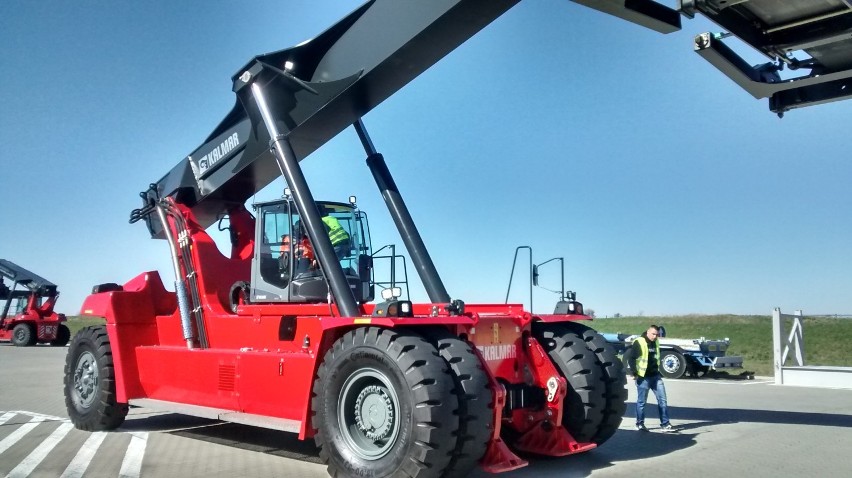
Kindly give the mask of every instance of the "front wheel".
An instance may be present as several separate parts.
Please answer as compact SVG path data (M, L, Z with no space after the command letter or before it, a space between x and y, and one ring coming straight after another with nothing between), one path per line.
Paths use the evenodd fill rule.
M12 342L15 346L22 347L34 345L36 343L37 339L33 326L31 324L22 322L15 325L12 331Z
M660 366L660 371L663 376L667 378L677 379L682 377L686 371L687 367L686 360L683 354L673 350L661 351Z
M316 444L331 476L349 476L433 478L442 477L455 449L459 429L458 406L452 374L434 346L420 336L408 331L370 327L352 330L336 341L326 354L319 368L313 388L312 409Z
M115 429L123 423L128 410L127 405L116 403L115 373L111 347L105 326L92 326L80 330L73 338L66 357L64 385L66 409L73 424L79 429L89 431L99 431Z

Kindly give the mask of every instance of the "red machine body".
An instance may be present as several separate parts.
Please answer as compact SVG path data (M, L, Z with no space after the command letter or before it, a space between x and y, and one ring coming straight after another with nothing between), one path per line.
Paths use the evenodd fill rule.
M187 347L183 336L176 292L167 291L157 271L143 273L117 289L91 295L83 302L82 315L105 317L114 366L116 402L173 411L298 433L301 439L313 437L315 431L311 414L311 392L320 362L334 342L352 329L367 327L398 328L443 328L453 335L464 337L473 344L488 376L493 399L494 425L482 466L492 472L507 471L527 464L504 445L500 430L510 427L518 437L513 443L514 449L541 455L561 456L595 448L594 442L577 442L561 423L568 385L531 331L531 323L589 320L585 315L532 315L517 304L466 304L464 314L454 315L435 304L414 304L411 317L374 317L375 304L362 304L358 317L340 317L335 304L239 304L233 313L226 292L235 281L247 278L253 249L252 243L236 243L230 258L221 254L212 239L193 219L191 210L181 207L191 231L192 252L201 296L208 345L205 349ZM528 385L547 390L549 379L555 389L544 406L537 410L519 408L504 414L506 385ZM231 225L241 228L236 235L249 238L255 222L245 209L231 211Z

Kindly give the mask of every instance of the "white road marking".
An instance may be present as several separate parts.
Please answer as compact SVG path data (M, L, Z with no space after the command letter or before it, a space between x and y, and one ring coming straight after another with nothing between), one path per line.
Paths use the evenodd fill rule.
M80 478L84 474L95 454L105 438L107 434L106 432L96 432L91 434L63 473L59 478Z
M4 424L18 414L30 417L30 421L21 425L13 432L0 442L0 453L4 452L14 445L41 423L52 421L60 422L60 426L33 451L13 469L4 478L27 478L34 470L74 427L68 419L26 411L0 411L0 425ZM84 474L108 433L104 432L96 432L91 434L64 471L60 478L81 478ZM119 472L120 478L136 478L140 476L142 463L147 444L148 432L133 432Z
M73 427L72 423L64 422L32 452L13 469L6 476L6 478L24 478L30 475L32 472L67 434Z
M707 380L699 379L694 381L690 381L690 383L706 385L729 385L727 386L736 385L745 385L766 384L770 384L774 383L774 380L745 380L725 381Z
M58 421L69 422L69 419L32 412L26 411L12 411L9 413L13 413L25 415L33 417L39 417L46 421Z
M8 436L1 441L0 442L0 453L4 452L16 443L28 433L34 429L41 422L45 421L43 417L37 417L32 418L29 422L22 425Z
M120 478L137 478L140 476L142 463L147 443L148 435L147 431L139 433L131 433L132 437L123 461L121 467L119 474Z
M16 415L16 413L14 412L7 412L0 416L0 425L4 424L5 423L10 419Z

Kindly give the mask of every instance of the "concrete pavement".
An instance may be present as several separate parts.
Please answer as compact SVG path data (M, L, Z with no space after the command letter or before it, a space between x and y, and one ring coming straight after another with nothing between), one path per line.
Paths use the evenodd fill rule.
M635 391L630 383L628 411L620 429L607 443L592 452L563 458L532 460L530 466L501 476L508 478L531 478L603 476L648 476L674 472L756 477L797 476L852 476L852 467L846 457L852 438L852 391L775 386L769 378L751 380L711 379L666 380L672 421L683 430L677 434L659 433L655 402L651 397L646 420L650 433L633 431ZM0 476L56 477L60 476L107 477L123 476L200 478L245 476L258 477L327 477L311 442L300 442L293 434L134 408L119 431L101 436L68 428L62 389L62 370L67 349L44 346L18 348L0 343L0 417L10 415L0 429ZM476 470L469 478L492 476ZM45 446L52 446L49 453L44 453Z

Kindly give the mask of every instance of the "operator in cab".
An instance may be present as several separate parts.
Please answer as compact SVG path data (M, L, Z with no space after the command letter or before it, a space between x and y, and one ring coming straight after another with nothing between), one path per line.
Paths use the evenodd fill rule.
M351 244L350 237L347 231L343 228L338 219L328 214L328 211L324 208L320 207L321 215L321 219L326 228L332 246L338 259L342 259L348 256L351 250Z
M281 246L280 265L282 272L288 271L291 252L293 255L294 269L296 274L302 273L317 268L317 262L313 248L306 234L302 233L296 235L296 241L295 245L291 244L291 236L286 234L281 237Z

